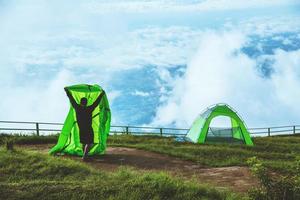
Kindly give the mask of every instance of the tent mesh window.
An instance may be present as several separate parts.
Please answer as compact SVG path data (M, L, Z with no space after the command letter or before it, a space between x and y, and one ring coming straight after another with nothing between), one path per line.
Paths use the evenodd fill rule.
M235 143L240 144L245 143L244 139L237 139L233 137L233 133L239 131L240 131L240 127L231 128L219 127L209 127L206 139L206 142L212 142L210 143L219 142Z

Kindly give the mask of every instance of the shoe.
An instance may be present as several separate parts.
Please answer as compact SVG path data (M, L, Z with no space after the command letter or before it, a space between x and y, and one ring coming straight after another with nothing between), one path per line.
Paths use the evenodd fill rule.
M82 158L82 161L87 161L87 159L84 155Z

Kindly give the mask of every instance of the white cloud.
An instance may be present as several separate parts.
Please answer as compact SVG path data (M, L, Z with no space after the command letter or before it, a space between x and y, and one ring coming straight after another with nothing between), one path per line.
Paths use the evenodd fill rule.
M114 90L116 91L110 91L108 95L107 92L106 92L108 99L111 105L114 101L114 100L122 95L122 92L120 91Z
M161 11L166 12L180 12L203 11L233 10L240 9L256 8L265 7L278 6L299 4L298 0L253 0L249 1L237 0L197 0L199 1L189 0L176 1L168 0L127 0L125 1L111 1L93 2L86 4L86 7L94 12L101 13L113 12L138 13L157 12Z
M75 68L83 68L107 70L112 71L136 68L147 65L155 66L168 67L186 63L187 59L196 47L197 38L202 32L185 27L169 27L167 28L148 28L140 29L130 32L123 33L119 36L104 36L99 33L95 33L85 34L85 39L84 43L74 44L69 45L67 41L71 39L70 36L64 35L60 37L45 36L38 39L35 38L33 43L22 41L17 44L18 48L10 49L14 53L9 55L6 59L11 59L11 62L18 63L18 70L25 71L33 65L39 65L40 70L45 65L49 65L63 67L70 69ZM110 45L102 45L104 40L110 41ZM56 47L48 44L52 42L54 44L58 43ZM74 35L82 33L75 32ZM48 68L43 69L48 71Z
M200 32L184 27L169 27L163 28L145 27L130 31L126 29L112 27L118 25L119 18L108 16L94 16L90 13L82 11L80 6L70 5L60 7L56 14L55 9L61 3L43 1L36 4L29 0L29 4L22 2L12 2L8 8L0 8L8 12L1 13L0 24L1 29L0 36L0 43L3 48L0 51L0 82L2 86L2 91L5 95L0 105L0 119L62 121L67 111L67 102L63 92L63 87L75 83L98 83L109 93L111 105L121 92L121 88L113 88L112 79L125 70L150 66L172 67L174 65L185 63L188 56L191 52L195 37ZM71 6L72 13L68 12ZM22 103L18 103L21 97ZM8 107L11 103L14 107ZM73 16L74 12L78 14Z
M37 121L50 122L62 122L64 121L69 109L69 101L65 93L63 88L67 86L80 83L77 78L71 71L67 70L61 70L56 76L52 77L50 81L44 82L38 81L31 84L26 85L14 86L4 86L2 89L2 95L1 102L0 106L1 114L0 113L1 120ZM115 99L121 95L121 91L116 91L106 90L107 96L111 105ZM93 81L92 84L96 84Z
M2 88L3 95L2 100L0 105L1 115L2 120L30 120L34 121L38 119L42 121L51 121L55 122L60 121L62 122L68 110L69 105L64 92L63 88L67 85L71 84L74 80L72 76L69 72L64 70L59 73L55 78L46 85L45 84L41 85L37 84L15 87L7 87Z
M135 91L131 93L131 95L145 97L147 97L151 94L149 92L139 91L140 90L135 90Z
M252 17L252 18L239 21L237 24L232 24L227 26L228 30L235 29L241 30L242 31L248 34L254 35L258 35L266 37L271 36L275 34L289 32L293 32L295 33L300 31L300 16L298 15L294 15L290 14L292 15L280 16L281 17L277 16L274 18L274 16L268 16ZM282 40L283 38L279 36L275 36L274 39L277 40Z
M293 43L290 39L286 38L282 41L284 45L292 45Z
M300 84L300 50L296 51L288 52L278 49L273 57L276 61L274 65L275 70L275 74L274 74L272 79L275 87L275 91L277 96L282 103L286 105L291 113L296 112L300 113L300 108L296 105L299 104L300 94L299 88Z
M300 110L297 105L300 93L297 92L300 82L299 70L300 60L300 51L290 52L278 51L273 57L275 62L274 65L276 72L271 79L264 79L258 76L256 69L256 60L251 59L240 51L241 48L246 42L247 37L241 33L233 32L222 33L214 32L208 32L202 36L198 51L188 65L184 76L176 79L173 85L173 89L171 93L166 95L160 107L157 108L157 112L152 124L169 126L173 124L178 127L188 127L199 113L208 106L217 103L227 103L237 109L239 112L251 126L274 125L281 123L296 123L300 116Z
M198 27L198 23L211 23L205 19L194 17L196 21L190 22L193 17L176 21L171 17L182 17L181 13L167 13L175 11L193 12L197 14L199 10L221 10L289 4L294 2L281 0L269 1L216 1L106 1L96 1L92 3L84 1L32 1L10 1L0 8L0 80L3 96L0 106L0 119L62 121L68 109L68 103L62 89L64 86L76 83L97 83L107 90L111 103L122 94L122 88L113 88L114 84L113 80L118 74L130 69L151 67L155 67L159 76L156 83L160 88L156 95L163 94L160 99L164 104L158 108L156 123L165 124L174 122L179 126L187 125L202 108L218 101L228 101L238 108L250 120L256 121L275 118L272 113L285 113L284 108L292 108L295 102L290 98L298 85L297 77L279 66L286 66L295 72L298 61L292 62L297 53L293 54L278 51L274 57L277 68L283 70L271 80L263 80L256 76L254 69L255 61L237 51L246 41L245 35L238 33L220 35L216 33L203 34L204 30L212 27ZM238 29L247 34L272 34L276 32L299 31L299 17L286 16L278 18L266 17L253 18L233 23L231 18L227 20L228 24L212 24L219 29ZM175 66L186 65L198 47L200 41L201 45L196 56L189 64L184 77L172 76L169 70ZM281 110L265 106L266 102L276 105L283 105ZM147 91L138 91L133 88L132 92L137 95L147 95ZM115 124L119 122L117 109L112 117ZM280 81L285 82L292 90L286 91ZM171 94L167 88L174 88ZM138 12L146 12L146 17ZM136 13L123 13L119 10ZM251 105L246 108L240 105ZM285 63L285 58L290 60Z

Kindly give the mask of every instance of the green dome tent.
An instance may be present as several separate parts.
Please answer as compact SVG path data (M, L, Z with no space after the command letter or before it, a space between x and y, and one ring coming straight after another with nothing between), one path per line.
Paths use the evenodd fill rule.
M249 133L244 122L234 109L232 109L229 105L225 104L217 104L210 107L196 118L192 125L192 126L186 136L189 140L195 143L204 143L210 141L236 141L245 143L246 145L253 146L253 142L252 141ZM230 118L231 124L231 128L223 129L211 128L210 125L212 119L219 116L226 116Z
M92 126L94 133L94 143L93 147L89 150L89 155L95 155L104 154L106 149L106 142L110 129L111 114L106 94L102 98L99 104L95 109L92 114L93 117L92 122ZM57 144L49 151L50 154L54 154L60 152L68 154L83 156L83 150L82 145L80 142L79 130L78 125L76 122L76 114L74 109L71 104L69 112L66 118L60 135L59 136ZM87 106L91 105L96 100L99 95L103 90L100 86L96 85L90 85L83 84L79 85L75 85L66 87L70 92L73 97L79 105L81 98L86 97L88 100Z

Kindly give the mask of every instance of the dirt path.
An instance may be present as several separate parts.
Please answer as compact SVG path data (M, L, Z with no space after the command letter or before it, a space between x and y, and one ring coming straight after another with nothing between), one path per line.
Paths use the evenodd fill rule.
M165 155L137 149L120 147L109 147L105 155L91 158L86 163L96 168L111 171L117 170L121 166L128 166L133 167L139 170L164 171L170 174L180 176L186 178L191 178L193 177L199 180L199 182L212 184L218 187L227 187L237 192L245 192L253 186L258 184L257 180L251 175L247 167L232 166L230 167L206 168L193 162L183 160L173 157ZM29 145L21 146L34 150L38 150L46 153L50 147L49 145ZM79 160L78 156L73 158Z

